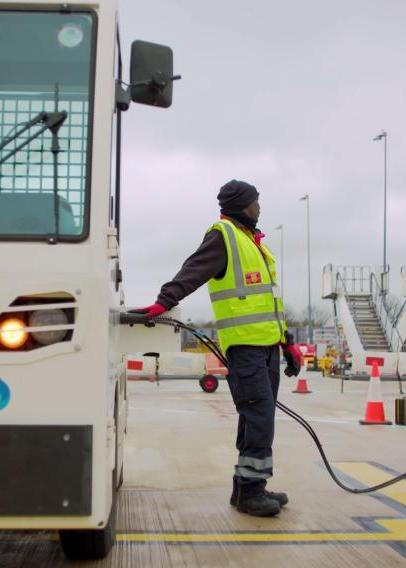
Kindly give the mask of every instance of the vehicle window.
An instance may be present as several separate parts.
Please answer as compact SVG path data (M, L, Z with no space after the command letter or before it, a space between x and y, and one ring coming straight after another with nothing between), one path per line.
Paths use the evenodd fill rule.
M0 237L45 237L56 234L60 237L83 237L87 231L90 178L90 131L92 106L94 17L92 13L78 12L68 13L37 11L4 11L0 12L0 149L0 160L7 158L0 166ZM51 113L65 111L67 116L58 132L60 151L54 154L52 133L46 121L41 121L22 132L26 126L44 113ZM19 150L24 141L28 143Z

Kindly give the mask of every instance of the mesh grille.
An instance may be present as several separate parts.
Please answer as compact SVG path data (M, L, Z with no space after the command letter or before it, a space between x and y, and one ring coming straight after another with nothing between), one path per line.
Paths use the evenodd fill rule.
M84 100L82 96L70 96L69 98L64 95L59 99L58 110L67 110L68 116L59 132L59 138L61 151L58 156L58 194L69 202L73 212L77 234L81 234L83 227L86 180L87 143L88 133L88 99ZM0 166L0 189L2 193L53 193L53 157L51 151L51 134L48 130ZM56 103L51 98L47 100L42 96L36 95L0 93L0 141L13 134L17 125L22 125L42 111L54 112ZM3 155L30 137L43 125L30 128L14 142L9 144L3 151Z

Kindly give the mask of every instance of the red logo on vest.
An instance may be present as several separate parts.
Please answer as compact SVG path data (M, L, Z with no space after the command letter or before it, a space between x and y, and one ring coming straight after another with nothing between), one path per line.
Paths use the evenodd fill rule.
M261 273L259 272L251 272L245 274L245 280L247 285L255 284L259 284L262 283Z

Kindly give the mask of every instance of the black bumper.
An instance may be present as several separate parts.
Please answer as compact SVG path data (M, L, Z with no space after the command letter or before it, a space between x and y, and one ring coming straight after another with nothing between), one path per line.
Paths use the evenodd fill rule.
M92 490L92 426L71 426L6 425L0 427L0 516L91 516Z

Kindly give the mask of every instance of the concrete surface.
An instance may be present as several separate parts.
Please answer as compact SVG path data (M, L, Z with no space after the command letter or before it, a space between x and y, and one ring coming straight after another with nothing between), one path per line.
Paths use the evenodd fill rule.
M289 493L290 502L277 517L266 519L253 518L237 512L228 503L236 454L234 447L236 415L225 381L221 381L218 391L212 394L203 393L196 381L164 381L159 385L137 381L129 385L129 418L125 457L125 481L119 497L118 542L112 554L106 560L86 564L99 567L270 567L362 567L397 568L406 563L406 480L379 493L355 495L343 491L332 482L310 437L300 426L278 411L274 451L275 475L269 487ZM358 382L344 381L344 394L340 394L340 380L323 378L318 373L309 373L307 377L312 394L293 394L297 379L282 379L280 400L305 416L317 431L327 454L338 472L351 485L361 487L384 481L393 474L406 471L406 426L360 426L358 420L364 416L368 385ZM66 562L53 533L18 533L2 532L0 536L0 567L36 567L84 566L84 563ZM399 396L398 384L385 382L382 387L387 417L394 420L394 399Z

